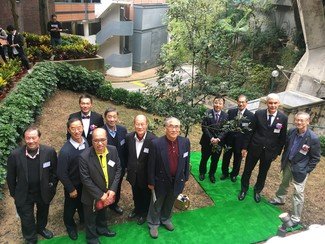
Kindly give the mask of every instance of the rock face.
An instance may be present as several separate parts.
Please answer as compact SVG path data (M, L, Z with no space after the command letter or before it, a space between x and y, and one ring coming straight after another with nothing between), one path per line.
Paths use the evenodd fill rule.
M320 98L325 98L325 26L324 7L321 0L311 0L307 1L303 0L297 0L299 11L306 44L306 52L296 66L293 71L286 89L288 91L299 91Z

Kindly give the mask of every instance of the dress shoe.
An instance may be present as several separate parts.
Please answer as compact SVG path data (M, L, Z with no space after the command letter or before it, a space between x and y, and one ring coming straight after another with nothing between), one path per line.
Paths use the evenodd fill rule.
M211 175L210 177L209 175L209 178L211 182L211 183L215 183L216 181L215 176Z
M108 229L106 230L108 231L101 233L98 232L98 235L108 237L114 237L116 234L117 233Z
M254 199L256 203L259 203L261 201L261 197L260 193L256 192L254 192Z
M199 176L199 180L202 181L205 179L205 175L204 174L200 174Z
M145 217L140 216L139 218L138 216L137 223L139 225L141 225L145 223L146 219Z
M130 214L129 212L128 218L132 218L136 217L135 209L134 208Z
M273 205L284 205L285 203L284 202L280 202L275 199L272 199L267 202Z
M163 224L165 228L169 231L173 231L174 229L174 227L172 223L171 222Z
M228 174L227 176L223 174L222 174L220 178L220 180L226 180L228 178Z
M158 237L158 228L156 227L151 227L149 230L150 235L153 239L157 239Z
M246 192L245 191L241 191L239 195L238 196L238 200L240 201L244 200L246 196Z
M78 239L78 235L76 231L74 230L68 230L67 233L68 231L68 235L71 240L77 240Z
M53 233L49 230L45 228L43 230L39 230L38 233L39 234L46 239L50 239L53 238Z
M111 209L118 214L121 215L123 214L123 209L121 208L117 205L116 205L111 208Z
M232 182L236 182L237 181L237 177L235 176L233 176L230 178Z

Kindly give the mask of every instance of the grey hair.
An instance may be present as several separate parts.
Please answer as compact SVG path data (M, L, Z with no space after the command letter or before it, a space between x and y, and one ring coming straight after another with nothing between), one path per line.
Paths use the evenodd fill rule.
M310 118L310 114L307 114L309 113L302 111L300 111L296 113L294 117L297 118L299 116L304 116L306 119L307 120L311 119Z
M271 99L276 100L280 102L280 98L279 98L278 94L274 93L271 93L267 95L266 100L266 101L271 100Z
M180 120L175 117L167 117L166 119L165 117L164 124L165 127L169 125L172 120L176 120L179 124L181 124Z

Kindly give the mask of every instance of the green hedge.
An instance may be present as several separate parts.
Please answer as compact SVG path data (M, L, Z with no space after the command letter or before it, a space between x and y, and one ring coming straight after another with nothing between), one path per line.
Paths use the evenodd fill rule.
M319 139L320 137L321 151L321 155L324 156L325 156L325 136L320 136Z

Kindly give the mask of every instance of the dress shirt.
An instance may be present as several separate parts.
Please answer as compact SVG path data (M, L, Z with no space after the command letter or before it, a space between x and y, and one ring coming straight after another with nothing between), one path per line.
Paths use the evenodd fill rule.
M138 139L136 132L134 138L135 138L136 154L138 159L143 145L144 143L145 138L147 133L145 133L145 134L140 141L139 137Z
M101 154L96 153L100 162L102 170L103 170L104 175L106 184L106 188L108 188L109 179L107 167L107 156L109 152L108 152L107 148L105 148L105 152Z
M88 134L90 125L90 119L88 119L84 118L83 120L82 118L82 122L85 135L87 138ZM91 110L88 114L83 114L81 111L81 116L91 116Z
M299 146L302 139L306 132L305 132L301 134L298 133L298 130L294 135L294 137L291 149L290 150L289 156L289 160L292 160L296 153L299 149L298 146Z
M85 142L84 138L82 138L82 142L80 144L72 139L72 136L69 140L69 141L75 149L81 150L85 149Z
M272 115L271 120L270 126L271 125L272 125L274 121L274 119L275 119L277 115L277 110L274 114L270 114L268 111L267 109L267 117L266 118L268 122L269 116L270 115Z
M169 163L170 171L172 177L175 177L177 171L178 163L178 155L179 151L178 147L178 143L177 138L175 141L171 141L166 137L167 142L168 146L168 159Z

